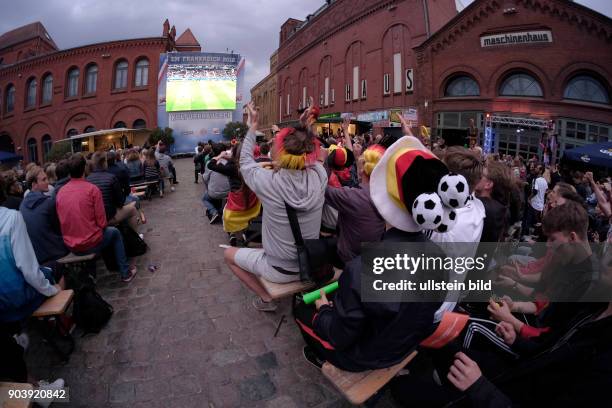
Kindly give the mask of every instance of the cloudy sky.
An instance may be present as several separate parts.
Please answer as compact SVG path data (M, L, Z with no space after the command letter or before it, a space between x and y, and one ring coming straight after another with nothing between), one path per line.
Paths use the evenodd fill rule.
M121 39L155 36L161 36L163 19L167 18L176 26L177 36L189 27L202 45L204 51L223 52L228 49L247 57L246 85L248 90L267 74L269 55L277 48L280 25L289 17L302 19L323 4L323 0L110 0L103 1L95 0L21 0L11 2L11 8L3 6L0 16L0 33L36 21L41 21L58 46L62 49L98 42ZM608 16L612 16L612 0L579 0L577 1ZM472 0L457 0L459 4L468 5Z

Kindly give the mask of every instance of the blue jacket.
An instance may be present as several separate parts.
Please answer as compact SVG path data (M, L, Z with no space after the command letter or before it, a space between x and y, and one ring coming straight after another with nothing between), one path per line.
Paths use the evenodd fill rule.
M30 192L23 200L20 206L20 211L24 219L38 262L41 264L56 260L66 255L70 251L65 247L56 210L55 199L40 192Z
M16 211L0 207L0 323L21 321L26 318L43 303L46 297L56 295L58 290L44 273L40 269L33 250L22 215Z

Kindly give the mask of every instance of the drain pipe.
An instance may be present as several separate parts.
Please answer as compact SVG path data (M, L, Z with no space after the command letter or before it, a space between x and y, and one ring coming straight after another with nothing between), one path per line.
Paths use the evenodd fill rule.
M428 0L422 0L423 7L424 13L425 23L425 27L426 31L427 39L429 38L431 33L430 32L429 14L428 7Z

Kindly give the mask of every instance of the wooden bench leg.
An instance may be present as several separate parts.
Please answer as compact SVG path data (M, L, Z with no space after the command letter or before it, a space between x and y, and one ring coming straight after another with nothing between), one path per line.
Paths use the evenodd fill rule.
M59 320L58 320L60 316L51 316L46 318L38 319L36 327L44 340L48 343L61 359L64 364L68 362L71 354L74 350L75 346L75 342L70 331L65 335L61 335L58 328ZM68 350L66 351L62 350L55 337L56 335L64 339L68 342ZM54 321L50 320L55 317Z

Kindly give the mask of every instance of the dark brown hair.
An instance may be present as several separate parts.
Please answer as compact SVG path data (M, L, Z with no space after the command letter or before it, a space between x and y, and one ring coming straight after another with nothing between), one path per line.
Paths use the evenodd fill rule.
M483 166L478 156L466 148L458 146L453 146L446 149L443 160L450 172L462 175L466 178L470 188L471 193L481 178Z
M550 209L546 214L543 220L542 227L545 234L549 235L558 232L563 232L567 234L575 232L578 237L583 240L587 240L588 218L587 213L583 206L574 201L568 201L564 204Z
M301 126L295 128L295 131L291 134L286 136L284 142L284 148L286 152L290 154L297 155L312 153L315 149L315 145L314 141L315 137L307 128Z

